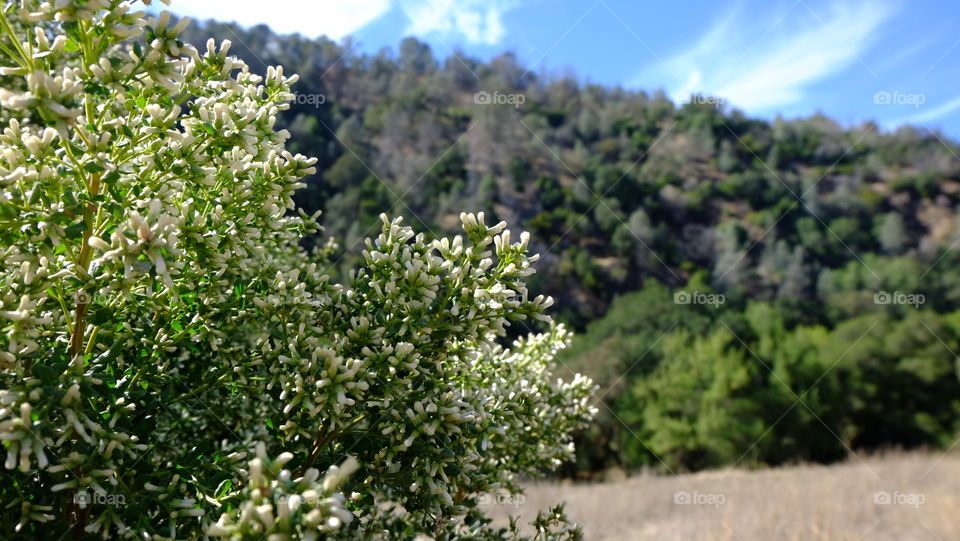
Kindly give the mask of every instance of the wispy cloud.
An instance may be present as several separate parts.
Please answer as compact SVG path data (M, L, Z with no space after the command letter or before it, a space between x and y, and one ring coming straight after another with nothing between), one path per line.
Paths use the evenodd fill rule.
M878 73L884 74L889 71L893 71L899 68L903 68L903 64L910 64L919 65L915 62L919 53L929 48L940 40L943 36L938 33L931 32L927 35L901 48L888 57L881 61L875 68Z
M266 24L277 33L299 33L311 37L324 35L336 40L355 33L363 27L397 8L409 22L404 34L423 36L433 35L445 39L456 39L468 44L494 45L500 42L506 34L504 15L519 5L521 0L351 0L339 2L311 0L270 0L268 9L260 2L237 0L204 0L191 2L185 1L177 2L173 8L176 13L198 19L215 19L223 21L234 21L244 26Z
M632 82L642 86L666 86L675 100L687 100L692 92L721 96L735 105L754 112L766 111L802 101L809 86L816 82L862 62L860 58L872 44L875 33L896 11L890 4L862 1L838 3L813 13L803 1L794 2L787 16L769 18L765 21L757 21L740 13L731 15L719 21L692 47L647 70Z
M933 108L884 123L886 126L894 127L905 124L919 124L938 120L951 114L960 109L960 95L954 98Z
M228 0L177 1L171 9L179 14L202 20L211 18L223 21L234 21L243 26L266 24L277 33L300 33L311 38L323 35L336 40L351 34L386 13L391 8L391 0L362 0L341 2L290 0L270 0L269 5L259 2Z
M506 13L519 5L519 0L398 0L399 5L410 22L405 33L417 35L428 35L433 34L443 37L461 37L469 44L493 45L499 43L506 34L503 18Z

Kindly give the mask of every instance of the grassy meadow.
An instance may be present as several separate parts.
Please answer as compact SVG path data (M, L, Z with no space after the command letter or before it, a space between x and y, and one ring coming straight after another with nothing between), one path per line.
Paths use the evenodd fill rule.
M960 456L929 453L896 453L856 458L834 465L801 465L759 470L723 469L668 476L643 473L631 476L611 474L608 481L592 483L533 482L526 486L526 496L488 506L503 525L511 515L525 517L560 500L566 501L569 517L583 527L586 539L671 541L676 540L734 541L769 540L800 541L821 540L844 541L877 540L947 540L960 538L960 523L956 520L960 509Z

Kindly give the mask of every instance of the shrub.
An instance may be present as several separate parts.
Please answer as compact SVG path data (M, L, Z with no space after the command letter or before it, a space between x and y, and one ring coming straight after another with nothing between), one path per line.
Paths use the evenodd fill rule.
M519 492L518 475L535 475L571 457L570 433L589 420L591 383L579 375L566 384L551 373L553 357L569 337L559 324L504 348L497 344L509 322L532 318L548 321L549 297L529 298L523 279L533 272L526 233L515 243L505 225L485 226L482 215L462 214L464 236L431 241L383 215L380 235L367 241L363 264L341 285L324 276L325 251L306 252L298 242L316 228L314 217L294 214L292 196L315 161L283 149L288 132L273 129L278 113L288 107L295 78L274 67L261 78L228 54L230 43L209 41L204 54L177 39L187 21L168 27L169 13L150 19L119 0L23 1L0 6L0 126L0 251L5 264L0 270L0 438L6 451L5 474L0 477L0 538L97 535L107 538L196 539L207 535L243 539L392 538L517 535L517 526L495 532L477 504L490 492ZM580 533L555 508L534 521L537 538L576 538Z
M666 464L697 469L735 463L763 434L762 405L751 396L757 369L746 357L746 352L733 346L735 339L726 329L720 328L703 337L693 336L683 329L663 337L663 353L670 361L661 363L649 377L637 381L626 397L633 407L618 406L624 416L624 422L641 427L639 438L626 440L627 455L633 457L641 456L646 448Z

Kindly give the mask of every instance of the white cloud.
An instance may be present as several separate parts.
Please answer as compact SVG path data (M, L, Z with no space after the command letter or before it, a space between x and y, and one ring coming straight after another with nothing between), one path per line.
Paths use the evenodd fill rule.
M692 93L704 93L724 98L737 106L756 112L770 110L802 101L809 85L860 62L860 57L869 47L877 29L895 13L888 4L859 2L847 2L814 12L809 11L803 2L796 3L782 20L749 23L741 16L729 16L715 24L707 34L691 48L666 60L664 66L654 66L632 82L639 85L666 84L673 98L678 101L686 101Z
M419 35L436 34L440 36L462 36L468 43L477 44L493 45L501 41L506 32L502 17L520 3L516 0L399 0L399 5L410 22L405 33Z
M424 36L432 34L440 37L461 38L468 44L496 45L506 34L504 15L519 5L520 0L355 0L339 1L317 0L270 0L266 7L262 1L242 0L216 0L186 1L175 2L171 11L201 20L210 18L223 21L234 21L244 26L266 24L277 33L299 33L309 37L324 35L336 40L352 34L371 22L384 15L396 5L409 21L405 34Z
M893 127L905 124L922 124L931 121L937 120L950 114L960 109L960 95L934 108L927 110L889 122L884 124Z
M392 0L352 0L348 1L304 0L271 0L267 2L244 0L213 0L183 1L172 3L171 11L200 20L211 18L222 21L234 21L243 26L266 24L277 33L299 33L312 38L322 35L337 40L355 32L388 11Z
M912 58L920 52L937 42L940 36L930 34L923 39L918 39L882 61L875 68L877 72L882 78L884 73ZM923 67L915 65L914 67Z

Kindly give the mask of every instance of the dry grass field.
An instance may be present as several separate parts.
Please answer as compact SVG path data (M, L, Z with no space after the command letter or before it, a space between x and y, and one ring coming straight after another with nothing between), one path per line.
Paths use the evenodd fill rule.
M581 524L588 540L714 540L718 541L827 540L919 540L944 541L960 539L960 455L911 454L890 454L882 456L854 458L834 466L806 465L756 471L731 470L672 476L641 474L621 480L587 484L532 482L520 502L494 504L493 514L504 523L509 515L521 515L524 520L557 502L566 501L569 517Z

